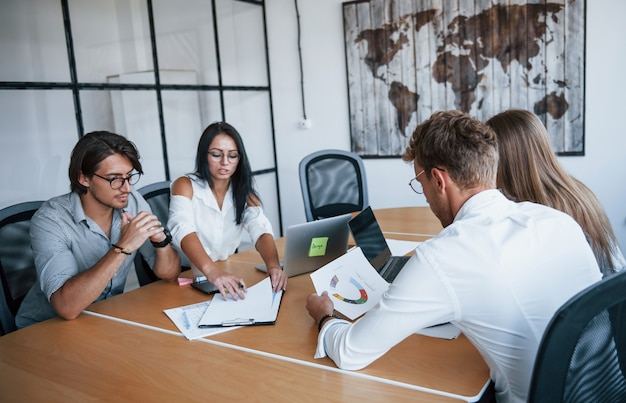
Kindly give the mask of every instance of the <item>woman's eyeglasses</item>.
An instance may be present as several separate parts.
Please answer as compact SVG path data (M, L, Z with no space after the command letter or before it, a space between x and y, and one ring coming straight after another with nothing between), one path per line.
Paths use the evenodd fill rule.
M224 157L226 157L228 162L231 163L235 163L239 161L240 156L238 152L230 152L226 154L222 152L210 151L209 152L210 159L216 162L220 162L222 161Z

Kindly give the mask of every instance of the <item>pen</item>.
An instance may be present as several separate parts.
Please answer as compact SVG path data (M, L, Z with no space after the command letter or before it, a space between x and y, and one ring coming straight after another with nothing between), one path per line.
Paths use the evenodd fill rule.
M238 283L237 284L239 289L243 289L244 288L244 284L240 282ZM227 293L229 293L229 290L228 289L224 287L224 291Z

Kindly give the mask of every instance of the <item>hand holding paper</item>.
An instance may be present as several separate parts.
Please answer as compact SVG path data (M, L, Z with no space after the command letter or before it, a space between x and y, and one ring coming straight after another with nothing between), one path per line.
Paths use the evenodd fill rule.
M322 291L327 291L337 310L350 319L354 319L363 314L377 304L389 285L376 271L365 257L360 248L356 247L314 272L310 275L317 293L321 295Z
M277 316L282 297L283 291L273 292L270 278L266 277L265 279L249 288L245 299L232 300L232 295L228 294L229 301L219 298L214 298L197 325L200 327L244 326L249 325L274 324Z

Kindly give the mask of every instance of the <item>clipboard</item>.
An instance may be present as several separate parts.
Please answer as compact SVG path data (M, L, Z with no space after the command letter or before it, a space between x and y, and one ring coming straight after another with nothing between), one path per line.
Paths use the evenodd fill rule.
M215 295L198 323L198 327L205 328L243 326L271 325L275 324L282 299L283 294L282 290L275 293L272 290L270 277L266 277L264 280L247 289L245 299L236 301L228 294L228 300L224 300L220 295Z

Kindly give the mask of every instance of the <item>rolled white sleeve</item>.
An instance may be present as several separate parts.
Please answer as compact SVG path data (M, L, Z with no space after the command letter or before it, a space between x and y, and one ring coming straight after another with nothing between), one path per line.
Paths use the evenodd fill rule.
M245 230L248 232L253 243L255 245L259 237L268 232L273 238L273 230L270 222L263 212L261 206L250 206L245 209L242 222Z
M357 370L365 367L383 355L390 349L407 337L426 327L450 321L455 317L455 304L449 295L449 291L436 273L417 252L405 266L396 279L384 294L381 301L361 318L353 323L341 320L330 320L323 327L318 338L318 344L315 354L316 359L328 355L340 369Z
M323 358L327 356L326 351L324 340L326 334L328 330L334 325L338 325L342 323L349 325L351 323L344 320L338 319L331 319L324 324L318 336L318 344L315 353L314 358L318 359L319 358Z
M179 248L183 238L187 235L191 233L197 232L197 230L194 218L194 213L191 200L184 196L180 195L172 195L170 202L168 224L174 244Z

